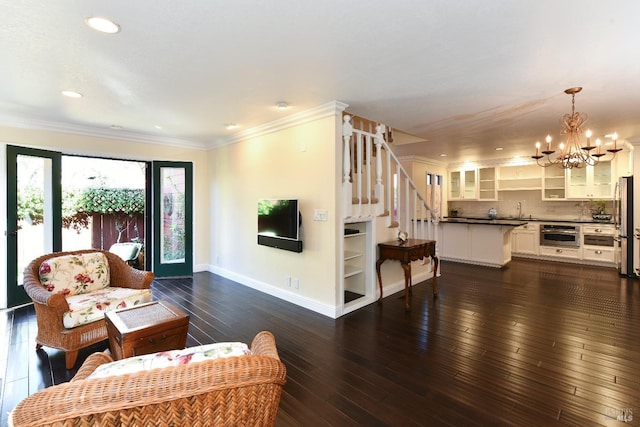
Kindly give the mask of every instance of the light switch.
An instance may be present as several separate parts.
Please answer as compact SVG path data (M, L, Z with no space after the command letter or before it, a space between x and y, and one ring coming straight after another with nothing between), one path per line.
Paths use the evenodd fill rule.
M315 209L314 212L314 221L327 221L328 219L328 210L322 209Z

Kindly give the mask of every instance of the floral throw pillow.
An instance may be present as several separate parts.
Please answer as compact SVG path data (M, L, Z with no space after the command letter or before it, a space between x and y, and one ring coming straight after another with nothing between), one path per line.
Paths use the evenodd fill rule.
M214 359L248 355L253 354L246 344L238 342L222 342L177 350L167 351L151 354L127 358L98 366L94 372L86 378L88 379L105 377L115 375L121 375L154 369L183 365L191 363Z
M110 280L110 276L108 260L104 254L99 252L74 255L67 255L51 258L45 261L40 265L39 274L42 285L50 292L57 293L61 293L65 295L77 295L95 291L109 286Z

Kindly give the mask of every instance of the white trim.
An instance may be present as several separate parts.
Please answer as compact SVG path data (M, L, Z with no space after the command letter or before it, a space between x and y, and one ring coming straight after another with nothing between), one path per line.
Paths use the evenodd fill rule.
M207 148L205 143L176 138L172 138L160 135L148 135L120 130L104 129L90 126L57 122L0 114L0 126L4 126L18 128L45 131L59 132L94 137L106 138L125 141L155 144L184 148L188 148L204 150Z
M217 266L201 264L194 268L194 272L208 272L219 275L230 280L259 291L334 319L377 301L379 291L376 287L376 294L375 298L361 298L353 303L346 304L344 308L337 306L330 306L283 289L239 274ZM404 279L384 286L384 298L404 290ZM432 278L433 274L427 271L423 271L412 276L412 283L417 284Z
M397 156L398 161L403 162L413 162L426 164L444 168L448 168L448 164L444 162L415 155L410 155L406 156Z
M304 124L306 123L342 113L348 106L348 105L339 101L332 101L325 104L261 125L245 130L213 143L208 147L210 149L258 137L285 129Z
M213 273L234 281L238 283L283 300L310 310L323 315L334 319L338 317L339 307L325 304L319 302L289 291L287 291L267 283L250 278L222 268L214 266L210 266L209 271Z

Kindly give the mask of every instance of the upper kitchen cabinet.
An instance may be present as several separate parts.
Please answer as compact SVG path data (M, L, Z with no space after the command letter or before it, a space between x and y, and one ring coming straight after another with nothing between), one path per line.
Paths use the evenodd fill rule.
M479 187L478 198L481 200L497 200L496 183L496 171L495 167L482 167L478 169L478 177Z
M615 179L612 172L613 166L611 161L601 161L593 166L589 166L578 168L574 168L567 171L567 197L573 199L586 199L590 198L605 199L609 199L613 198L613 183Z
M542 169L543 177L542 200L562 200L566 199L566 174L565 169L555 166L550 166Z
M541 190L542 186L542 175L541 168L536 164L529 164L527 165L519 165L501 166L498 170L498 191L536 190Z
M455 170L450 172L449 191L449 200L475 200L478 198L477 183L477 169L469 169Z

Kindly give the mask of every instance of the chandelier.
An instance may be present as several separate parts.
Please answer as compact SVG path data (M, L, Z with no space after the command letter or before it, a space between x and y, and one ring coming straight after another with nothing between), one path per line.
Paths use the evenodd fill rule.
M611 152L613 156L622 149L617 147L617 134L606 135L613 139L613 148L603 151L601 139L596 139L595 145L591 145L591 138L592 132L587 129L585 133L586 141L581 141L582 129L588 118L586 114L575 111L575 94L581 91L583 87L575 87L564 90L564 92L572 96L572 110L571 114L564 114L560 120L561 128L561 135L567 135L565 142L559 144L560 153L552 160L551 155L555 153L551 146L552 137L548 134L546 138L546 145L545 149L541 151L541 146L540 142L536 142L536 154L531 158L535 159L538 165L544 167L555 165L566 169L579 168L588 165L592 166L598 163L602 157ZM546 160L542 160L546 155Z

